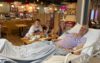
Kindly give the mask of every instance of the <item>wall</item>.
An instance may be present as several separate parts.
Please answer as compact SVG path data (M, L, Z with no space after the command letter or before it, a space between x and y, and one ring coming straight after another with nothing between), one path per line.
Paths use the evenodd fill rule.
M10 5L6 3L1 2L0 5L3 5L1 6L0 7L0 13L9 13L10 11Z

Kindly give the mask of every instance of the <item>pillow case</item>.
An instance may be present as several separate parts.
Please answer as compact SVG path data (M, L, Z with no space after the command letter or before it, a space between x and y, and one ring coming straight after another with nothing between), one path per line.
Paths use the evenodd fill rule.
M77 23L76 24L74 27L67 31L69 33L78 33L82 26L81 24Z
M93 29L89 28L89 31L83 36L87 38L87 40L84 46L82 47L84 48L93 44L97 42L100 38L100 30L98 29ZM93 50L93 47L90 47L85 49L81 52L83 53L87 53L85 54L91 55Z
M66 35L66 33L78 33L82 25L78 23L76 23L76 25L72 28L69 30L68 30L61 35L58 39L63 39Z

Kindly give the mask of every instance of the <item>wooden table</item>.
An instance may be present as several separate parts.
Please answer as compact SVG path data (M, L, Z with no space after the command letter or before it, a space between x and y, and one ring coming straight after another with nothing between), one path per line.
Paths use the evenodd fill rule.
M39 42L44 40L48 40L48 38L40 38L37 40L33 40L33 41L26 38L21 38L21 39L25 45L30 44L34 42Z
M30 44L34 41L30 41L30 40L25 38L21 38L21 39L25 45Z
M24 28L28 26L25 24L15 24L15 26L19 28L19 34L22 38L23 34Z

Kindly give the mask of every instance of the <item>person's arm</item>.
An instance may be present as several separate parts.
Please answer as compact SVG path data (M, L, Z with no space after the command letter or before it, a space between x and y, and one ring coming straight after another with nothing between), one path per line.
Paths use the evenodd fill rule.
M41 25L39 28L40 33L41 32L43 32L43 29Z
M60 37L59 35L57 39L54 39L54 42L56 42L60 40L62 40L69 34L63 33Z
M30 37L28 36L33 35L34 31L34 26L32 25L29 30L26 34L25 37Z
M74 52L75 51L79 49L83 48L84 44L82 42L81 44L73 48L73 53L74 54L75 54L79 55L81 52L81 50L80 50L76 52Z
M73 48L73 51L83 48L83 47L86 42L87 38L83 37L79 40L81 41L77 44L77 46ZM73 54L80 54L81 52L81 50L78 51Z
M52 34L49 36L53 42L57 42L58 40L58 35L56 34Z
M51 41L56 42L57 42L63 39L54 39Z

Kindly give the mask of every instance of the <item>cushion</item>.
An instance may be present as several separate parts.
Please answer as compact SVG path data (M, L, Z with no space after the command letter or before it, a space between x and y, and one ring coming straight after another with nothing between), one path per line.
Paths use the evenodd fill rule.
M74 27L67 31L69 33L78 33L82 25L78 23L76 23L76 25Z
M95 43L99 40L100 36L100 30L96 29L89 29L89 31L83 36L87 38L87 40L84 46L82 47L86 47L91 45ZM89 47L91 48L87 48L82 51L82 53L87 53L85 54L91 55L93 50L93 47Z
M67 30L67 33L78 33L82 25L78 24L80 23L75 23L77 24L72 28L69 30ZM66 32L65 32L57 39L62 39L66 36Z

